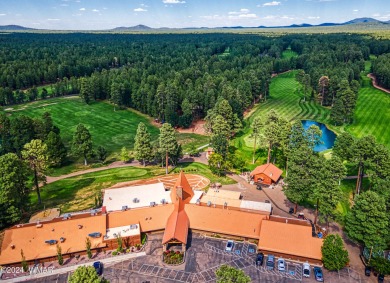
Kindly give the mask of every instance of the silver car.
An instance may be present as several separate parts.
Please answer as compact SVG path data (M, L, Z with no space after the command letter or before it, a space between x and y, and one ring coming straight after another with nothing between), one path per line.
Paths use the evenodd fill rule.
M285 272L285 265L286 267L285 263L285 260L283 258L279 258L277 263L278 269L278 271L283 272Z

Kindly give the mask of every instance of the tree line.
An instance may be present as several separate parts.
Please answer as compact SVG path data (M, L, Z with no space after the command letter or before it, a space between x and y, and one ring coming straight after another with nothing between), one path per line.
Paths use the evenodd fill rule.
M79 34L36 34L32 35L18 34L0 35L5 43L0 49L1 66L3 71L0 75L0 105L10 105L48 97L79 93L83 100L87 103L98 100L108 100L112 102L115 110L122 107L132 107L163 122L167 122L174 126L188 127L194 119L205 118L209 110L213 108L220 98L227 99L234 112L241 119L244 111L258 99L266 99L268 94L271 74L293 69L301 69L298 79L303 87L301 91L304 101L312 99L323 105L332 107L332 118L336 124L351 123L356 102L359 85L360 73L364 68L364 61L369 59L370 53L382 54L388 51L389 42L370 39L357 35L292 35L273 37L234 34L136 35ZM298 54L295 58L283 58L283 51L289 47ZM33 86L48 84L39 90ZM227 56L218 56L228 49Z

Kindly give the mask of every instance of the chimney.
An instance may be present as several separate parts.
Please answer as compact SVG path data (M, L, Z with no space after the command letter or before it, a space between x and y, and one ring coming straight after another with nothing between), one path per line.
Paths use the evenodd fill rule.
M183 188L181 186L177 186L176 188L176 192L177 196L179 199L183 199Z

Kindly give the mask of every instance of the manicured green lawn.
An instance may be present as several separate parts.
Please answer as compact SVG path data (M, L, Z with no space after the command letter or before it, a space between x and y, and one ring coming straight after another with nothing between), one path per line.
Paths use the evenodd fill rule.
M88 128L91 133L93 142L96 146L100 145L105 146L110 153L118 151L124 146L128 148L132 148L134 143L134 138L137 128L139 122L144 122L147 126L152 135L152 139L156 139L158 134L158 129L150 124L148 119L129 110L114 111L113 106L106 103L98 102L92 103L88 105L82 102L80 98L76 97L67 97L47 100L21 105L16 107L23 110L12 112L12 116L24 114L34 118L41 117L44 112L49 112L52 116L54 123L60 128L62 138L68 146L70 142L78 124L82 123Z
M346 127L346 130L355 136L360 137L368 135L372 135L376 137L376 140L380 143L390 147L390 133L389 129L390 117L390 95L373 87L369 78L362 76L363 82L363 86L360 90L354 118L354 123Z
M109 187L117 183L134 180L150 178L156 176L165 174L165 169L160 167L152 166L154 167L125 167L105 170L86 174L57 181L47 185L41 188L41 195L43 204L40 207L37 203L37 195L35 191L31 191L30 198L32 206L32 211L36 211L44 208L61 207L61 212L78 211L93 208L95 196L100 193L102 189ZM182 163L171 173L177 173L182 169L187 173L198 174L207 177L213 182L219 182L223 184L232 184L236 182L228 177L219 177L212 174L208 166L200 163Z
M60 128L62 137L67 147L69 148L74 133L78 124L83 123L88 128L91 133L93 142L95 147L102 145L108 150L109 154L108 161L113 161L119 158L120 149L124 146L128 149L132 149L134 144L134 139L139 122L145 123L154 141L158 139L159 129L150 123L149 117L138 112L129 109L114 111L113 105L103 102L95 102L88 105L82 102L81 99L75 96L68 96L70 97L55 98L11 107L18 111L9 111L11 118L23 114L34 118L41 117L44 112L51 113L54 123ZM178 133L177 136L185 151L193 144L198 147L208 143L208 137L195 134L182 134ZM85 169L81 162L77 163L77 158L72 158L70 163L62 168L51 170L48 173L53 176L58 175L65 174L75 171Z
M191 163L180 163L173 171L173 173L179 173L181 169L185 173L194 174L198 174L204 176L209 179L212 183L217 182L223 184L234 184L237 182L232 179L228 177L219 177L211 172L207 165L200 163L193 162Z
M37 203L37 196L35 191L31 191L30 198L33 210L38 210L43 208L43 205L47 208L56 207L60 207L62 212L86 210L84 209L93 208L95 196L103 189L120 182L149 178L154 176L163 174L165 172L163 168L157 167L148 167L144 168L132 167L124 167L95 172L86 174L57 181L47 185L41 188L41 196L43 204L40 207Z

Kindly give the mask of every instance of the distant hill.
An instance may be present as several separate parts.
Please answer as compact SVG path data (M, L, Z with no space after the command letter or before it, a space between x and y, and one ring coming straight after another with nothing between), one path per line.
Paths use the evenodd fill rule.
M13 25L1 25L0 28L0 30L12 31L29 30L34 30L33 28L23 27L25 26Z
M365 18L357 18L347 22L343 23L345 26L345 24L349 24L366 23L386 23L388 22L383 22L372 18L368 18L364 17Z
M138 31L151 30L152 28L145 25L135 25L137 26L125 27L117 27L113 29L110 30L112 31Z
M310 27L314 27L318 26L319 27L340 26L358 24L363 24L367 23L372 24L390 24L390 21L385 21L387 22L377 20L372 18L368 18L367 17L363 18L358 18L342 23L322 23L317 25L313 25L305 23L301 24L294 24L287 26L276 26L270 27L262 26L258 26L258 28L291 28Z

